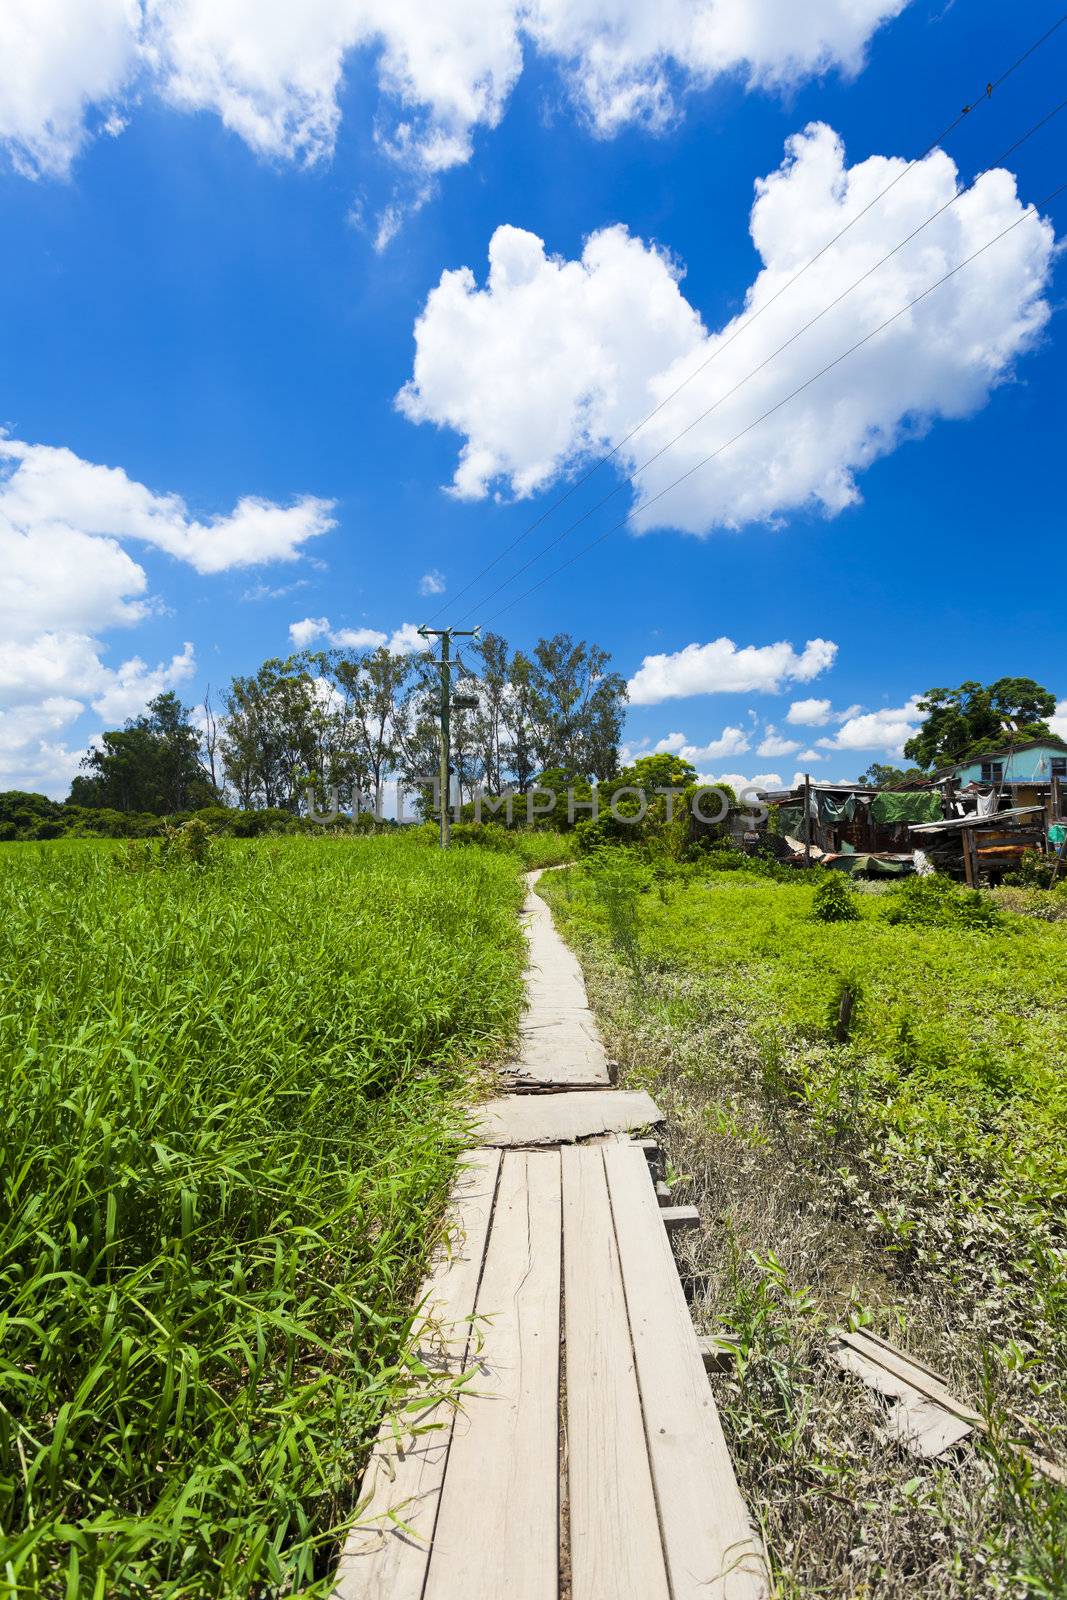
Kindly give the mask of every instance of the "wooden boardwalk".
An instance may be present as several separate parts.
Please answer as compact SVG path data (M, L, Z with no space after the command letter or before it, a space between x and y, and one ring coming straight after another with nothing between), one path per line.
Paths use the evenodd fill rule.
M740 1497L644 1151L627 1133L662 1119L648 1096L599 1091L578 1094L568 1074L539 1082L540 1093L508 1097L487 1108L483 1127L498 1143L471 1151L455 1188L452 1254L439 1263L425 1289L417 1337L420 1361L443 1380L467 1375L459 1400L386 1421L366 1473L360 1506L336 1576L336 1600L663 1600L752 1600L767 1593L764 1567ZM581 1006L564 1008L584 1034L584 985Z

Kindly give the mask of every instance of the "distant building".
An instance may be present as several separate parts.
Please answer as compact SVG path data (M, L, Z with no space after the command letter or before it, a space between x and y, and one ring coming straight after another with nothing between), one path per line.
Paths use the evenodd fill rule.
M992 751L938 771L932 780L937 784L952 779L961 790L973 785L987 786L1010 791L1015 805L1038 804L1040 792L1047 792L1056 778L1067 785L1067 742L1054 735Z

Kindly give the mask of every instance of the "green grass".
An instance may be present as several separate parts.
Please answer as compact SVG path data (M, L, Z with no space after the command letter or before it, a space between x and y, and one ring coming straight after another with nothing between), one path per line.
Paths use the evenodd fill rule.
M625 1082L650 1088L667 1115L667 1149L681 1198L697 1200L706 1224L680 1246L704 1328L729 1333L746 1355L715 1385L736 1467L766 1536L782 1595L838 1598L869 1592L894 1600L921 1591L939 1600L1060 1595L1067 1592L1067 1494L1032 1472L1006 1441L1020 1441L1063 1464L1067 1452L1067 921L996 911L1004 897L948 895L916 885L850 895L856 919L824 921L813 915L822 874L797 875L787 882L741 870L647 868L623 852L608 852L543 884L560 929L580 950L594 1005ZM989 1418L993 1441L928 1464L885 1446L877 1401L825 1363L828 1327L850 1316L869 1323L950 1376L951 1387ZM853 997L846 1038L839 1037L845 990Z
M338 1527L352 1507L360 1458L384 1406L401 1391L412 1303L452 1174L473 1073L512 1033L521 993L520 884L514 857L461 849L444 856L403 837L365 841L307 839L219 844L206 870L177 861L165 870L106 846L78 842L0 847L0 1589L41 1597L325 1595Z

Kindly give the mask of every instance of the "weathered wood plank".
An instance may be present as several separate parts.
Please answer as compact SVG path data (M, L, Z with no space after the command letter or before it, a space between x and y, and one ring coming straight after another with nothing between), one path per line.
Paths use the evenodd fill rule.
M914 1454L924 1458L936 1457L968 1436L973 1430L970 1424L942 1407L900 1377L888 1371L875 1360L842 1342L833 1353L837 1364L859 1378L871 1388L896 1402L887 1418L886 1434Z
M540 873L527 875L529 890L524 905L523 927L528 944L528 962L525 975L527 1007L520 1025L519 1057L506 1068L511 1079L534 1087L555 1085L574 1086L592 1084L610 1086L605 1048L588 1002L582 971L576 957L555 933L549 909L532 887Z
M679 1206L661 1205L659 1213L662 1224L669 1233L699 1226L700 1220L699 1210L695 1206L687 1205Z
M483 1109L475 1134L479 1142L491 1146L522 1146L570 1143L580 1138L644 1127L662 1121L662 1113L645 1091L594 1091L566 1092L550 1095L511 1095L489 1101Z
M603 1153L636 1360L639 1388L673 1600L753 1600L766 1594L765 1567L749 1525L654 1192L645 1159L639 1150L619 1144L604 1146Z
M646 1600L668 1600L668 1589L617 1248L613 1228L601 1147L569 1147L561 1150L564 1235L566 1390L572 1600L617 1600L631 1596Z
M561 1181L559 1152L510 1152L503 1156L495 1212L477 1304L478 1317L485 1318L479 1377L473 1382L455 1426L425 1586L425 1600L467 1600L500 1595L512 1600L554 1600L558 1593L558 1407L561 1262ZM380 1600L394 1600L393 1592L382 1590Z
M356 1521L345 1542L335 1581L334 1600L367 1600L387 1594L391 1600L419 1600L422 1594L441 1485L444 1478L455 1413L453 1406L444 1404L384 1422L364 1478ZM416 1355L431 1372L454 1377L464 1371L473 1334L471 1324L486 1246L501 1157L497 1150L476 1150L469 1155L455 1185L452 1201L451 1253L442 1253L424 1287L416 1337Z

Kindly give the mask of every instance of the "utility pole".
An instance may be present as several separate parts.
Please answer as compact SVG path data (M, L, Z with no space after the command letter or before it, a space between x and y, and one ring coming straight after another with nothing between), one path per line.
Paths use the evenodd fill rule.
M440 817L440 848L447 849L449 844L450 822L449 818L451 765L450 729L451 697L451 640L457 637L478 637L480 626L470 630L451 629L433 629L423 626L418 629L420 636L426 639L437 636L441 642L441 659L434 662L440 672L441 686L439 707L440 729L439 799Z

